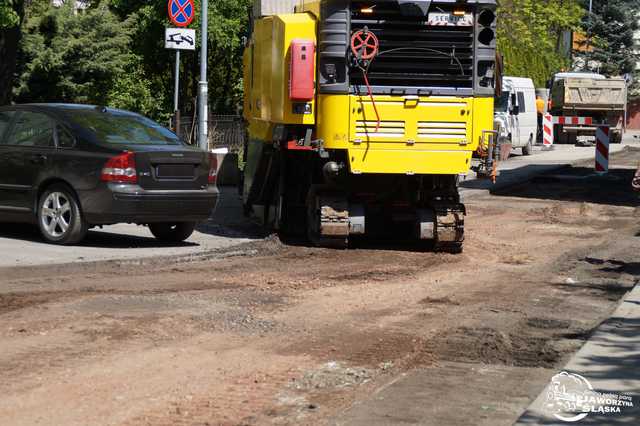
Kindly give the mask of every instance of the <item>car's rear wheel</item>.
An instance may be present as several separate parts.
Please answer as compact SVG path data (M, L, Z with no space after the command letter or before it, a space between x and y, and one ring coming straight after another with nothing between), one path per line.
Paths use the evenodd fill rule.
M79 204L73 192L67 185L57 184L46 189L39 199L38 204L37 215L39 228L42 235L47 242L66 245L75 244L83 240L86 235L88 228L87 224L83 217Z
M148 225L151 232L157 240L164 242L182 242L189 238L193 233L196 226L196 222L178 222L176 223L152 223Z

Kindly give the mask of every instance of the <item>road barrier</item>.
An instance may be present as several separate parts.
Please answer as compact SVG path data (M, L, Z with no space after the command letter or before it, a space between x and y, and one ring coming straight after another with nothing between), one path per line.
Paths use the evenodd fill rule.
M572 125L592 125L593 121L591 117L581 117L561 116L556 117L552 117L553 124Z
M555 116L548 114L544 114L543 119L543 146L550 146L554 144L554 125L583 125L588 126L593 125L593 119L589 117Z
M596 131L596 141L595 164L595 169L596 173L603 174L608 173L609 153L609 147L610 141L609 130L610 130L609 126L599 126Z

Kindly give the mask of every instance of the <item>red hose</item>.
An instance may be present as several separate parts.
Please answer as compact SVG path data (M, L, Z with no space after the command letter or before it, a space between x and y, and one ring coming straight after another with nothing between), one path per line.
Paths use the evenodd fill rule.
M368 80L367 73L365 69L362 69L364 80L367 87L369 97L370 97L376 116L377 121L375 133L377 133L380 127L381 119L380 121L380 116L378 112L376 103L372 93L372 90Z

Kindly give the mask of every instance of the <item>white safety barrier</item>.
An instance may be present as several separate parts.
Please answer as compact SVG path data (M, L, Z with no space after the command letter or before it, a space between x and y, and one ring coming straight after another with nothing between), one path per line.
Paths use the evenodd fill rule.
M604 174L608 173L609 165L609 147L610 141L609 130L609 126L599 126L596 131L596 141L595 164L595 170L597 173Z
M554 144L554 133L553 129L554 125L583 125L588 126L593 125L593 119L589 117L555 116L548 114L544 114L543 119L543 146L550 146Z
M592 125L593 121L591 117L581 117L561 116L556 117L552 117L553 124L572 125Z

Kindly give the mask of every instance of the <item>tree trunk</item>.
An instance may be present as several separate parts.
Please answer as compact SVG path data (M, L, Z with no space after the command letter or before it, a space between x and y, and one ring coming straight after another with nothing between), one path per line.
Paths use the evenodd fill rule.
M0 29L0 64L0 106L11 102L14 79L14 74L16 69L16 65L18 48L21 37L21 27L24 16L24 0L18 0L13 3L13 8L20 18L20 23L17 27Z
M18 45L20 38L20 27L11 28L0 30L0 58L3 58L0 62L0 105L8 104L11 100L15 68L16 64Z

